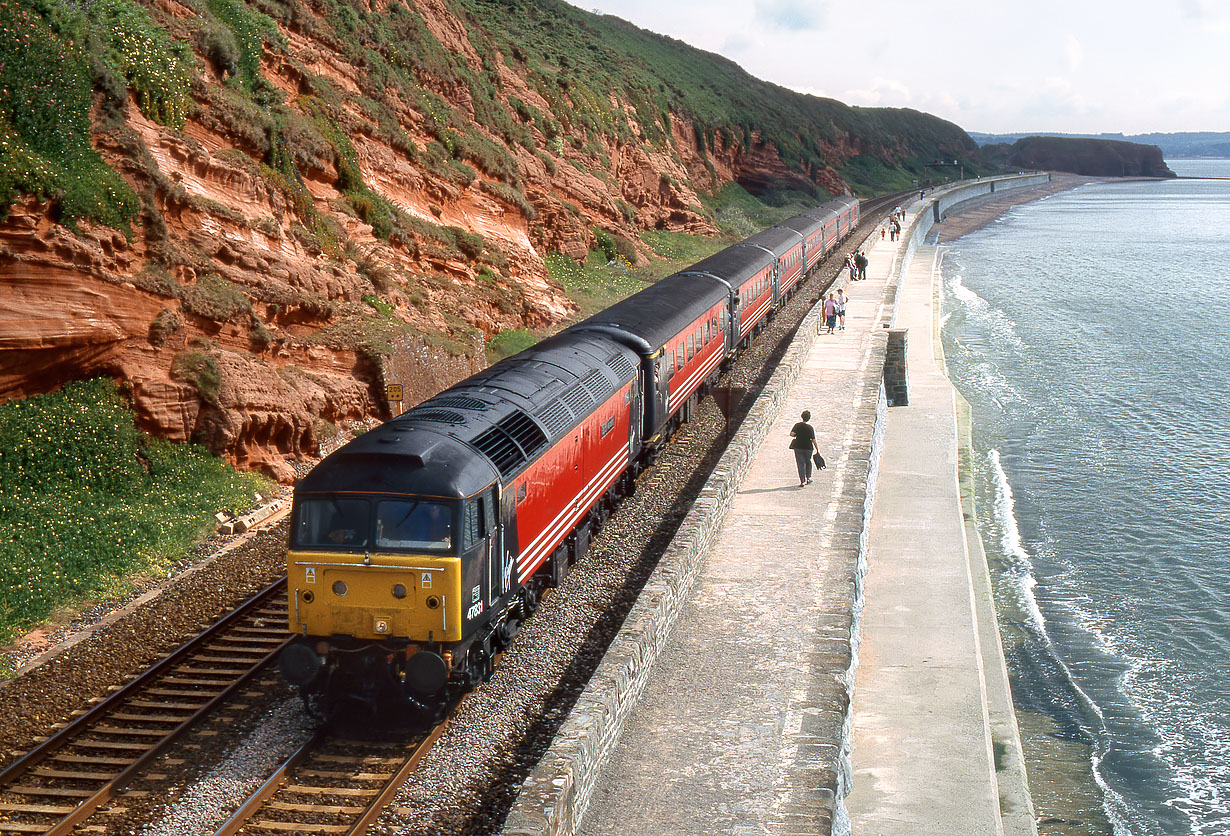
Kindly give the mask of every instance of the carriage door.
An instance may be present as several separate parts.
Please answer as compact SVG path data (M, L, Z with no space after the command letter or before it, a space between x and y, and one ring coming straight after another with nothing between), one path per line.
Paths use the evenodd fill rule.
M629 421L629 449L630 459L635 459L640 449L644 417L642 410L642 401L645 383L645 376L644 365L638 367L637 378L630 391Z

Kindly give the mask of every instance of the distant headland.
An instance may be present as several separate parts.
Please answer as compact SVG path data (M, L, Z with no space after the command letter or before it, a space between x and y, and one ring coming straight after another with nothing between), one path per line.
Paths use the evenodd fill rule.
M1152 177L1173 178L1177 176L1165 163L1162 150L1158 146L1118 140L1045 136L1032 136L1019 139L1012 144L985 145L981 150L986 161L992 164L1029 169L1066 172L1092 177Z

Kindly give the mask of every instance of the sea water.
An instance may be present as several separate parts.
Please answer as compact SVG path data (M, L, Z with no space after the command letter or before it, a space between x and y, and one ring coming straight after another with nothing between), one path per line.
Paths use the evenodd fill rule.
M1020 637L1008 654L1018 711L1043 712L1087 753L1101 803L1115 835L1230 834L1230 180L1183 179L1158 182L1097 182L1014 208L997 222L948 245L943 260L943 333L949 373L972 407L978 517L1008 631ZM1180 175L1230 178L1230 160L1169 161Z

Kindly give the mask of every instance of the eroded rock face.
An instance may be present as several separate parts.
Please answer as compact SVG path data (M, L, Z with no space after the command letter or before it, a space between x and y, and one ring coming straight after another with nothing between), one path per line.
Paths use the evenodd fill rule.
M47 392L70 380L106 375L127 384L143 430L172 440L198 439L239 466L262 470L284 481L294 478L290 462L316 455L321 437L342 424L384 419L482 367L484 340L507 328L552 328L573 313L573 305L547 275L543 257L553 251L584 259L594 242L593 227L617 231L635 243L642 228L664 228L711 235L717 231L701 207L700 195L733 180L751 186L807 180L784 166L772 147L755 140L748 149L719 133L701 151L691 122L672 118L673 146L599 139L610 170L597 170L569 137L549 138L527 123L541 154L508 144L475 122L473 130L514 157L522 202L481 170L470 183L427 161L431 137L425 114L390 90L398 141L357 103L359 71L303 27L284 31L287 52L265 53L262 74L311 122L300 95L326 85L356 96L341 99L341 116L366 187L415 221L414 231L378 237L347 200L337 161L329 150L298 163L302 192L268 167L267 135L244 127L225 107L224 81L206 56L197 56L205 73L193 87L195 107L181 131L156 124L131 104L125 126L100 132L95 145L142 198L143 215L128 233L83 223L73 232L55 223L55 205L20 200L0 227L0 401ZM442 44L479 71L483 64L462 23L438 0L416 0L415 9ZM503 60L497 60L503 92L545 112L549 104ZM150 12L171 29L193 13L174 0L161 0ZM440 86L437 92L470 115L475 111L467 92ZM814 172L811 180L839 193L844 186L833 172ZM405 401L389 405L384 387L402 383ZM482 240L456 238L457 232L478 234Z

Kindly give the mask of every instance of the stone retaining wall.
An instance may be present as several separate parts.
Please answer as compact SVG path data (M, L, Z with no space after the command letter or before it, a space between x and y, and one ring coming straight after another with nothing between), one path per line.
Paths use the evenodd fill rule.
M503 829L504 836L571 836L586 808L602 768L607 763L627 717L639 698L658 657L670 635L682 603L687 599L733 500L759 448L782 407L793 381L798 377L818 332L821 316L819 306L806 315L794 341L727 448L646 585L620 631L544 757L525 782Z

